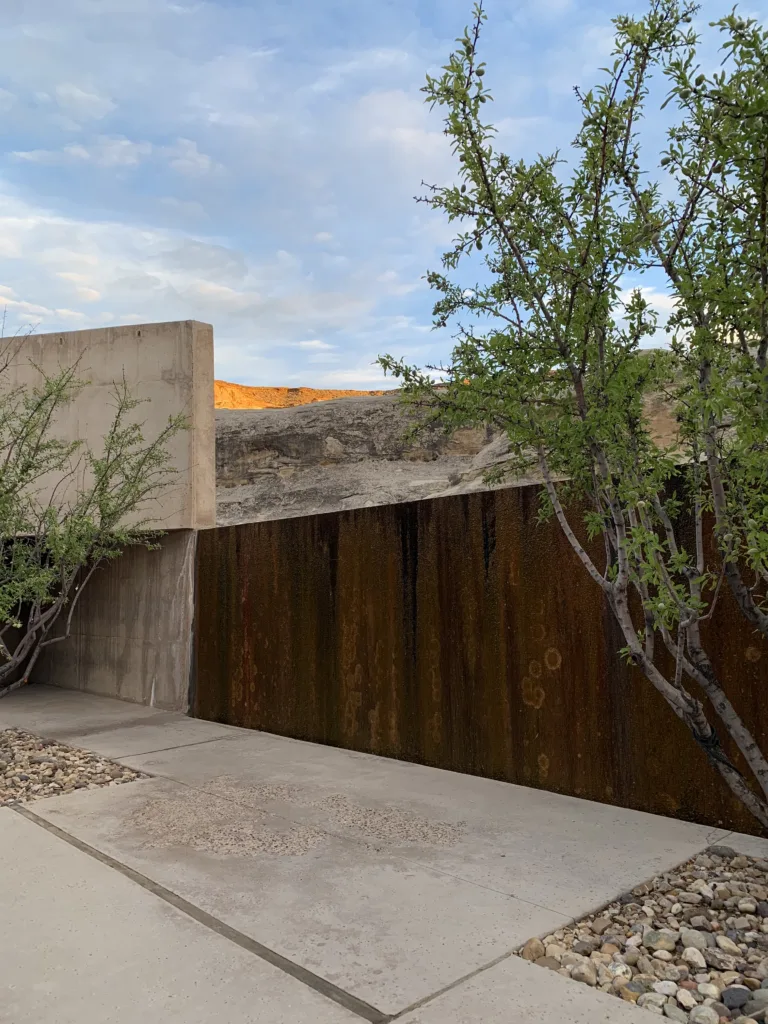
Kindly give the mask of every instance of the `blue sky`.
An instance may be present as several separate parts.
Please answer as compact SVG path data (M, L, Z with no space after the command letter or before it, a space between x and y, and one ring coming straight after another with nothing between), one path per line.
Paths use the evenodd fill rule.
M431 295L422 278L453 235L443 218L414 201L423 180L442 184L454 179L454 166L437 111L430 113L420 92L426 72L439 69L471 13L469 0L2 0L0 22L5 45L0 70L0 116L3 126L0 165L0 294L11 330L31 325L42 331L191 318L214 323L217 376L249 384L374 387L382 380L374 358L386 350L425 365L449 351L450 333L431 331ZM489 0L483 47L502 148L522 157L568 144L577 123L572 86L591 84L610 51L612 4L551 0ZM729 4L705 3L702 21L725 12ZM765 16L766 0L746 11ZM630 2L621 10L640 11L644 5Z

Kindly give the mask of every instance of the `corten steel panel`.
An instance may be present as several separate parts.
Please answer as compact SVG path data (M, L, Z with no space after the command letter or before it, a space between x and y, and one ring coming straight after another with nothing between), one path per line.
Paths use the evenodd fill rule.
M202 531L198 540L195 712L199 717L504 780L754 833L754 822L727 791L685 729L641 675L625 666L616 653L624 643L601 596L554 523L537 524L538 488L524 487ZM725 591L709 630L711 651L731 697L763 745L768 737L768 712L763 694L768 675L768 646L749 629Z

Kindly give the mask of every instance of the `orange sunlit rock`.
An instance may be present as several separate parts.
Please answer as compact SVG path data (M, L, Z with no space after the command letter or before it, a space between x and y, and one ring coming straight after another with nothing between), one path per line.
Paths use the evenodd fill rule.
M309 387L300 388L248 386L217 380L214 383L215 407L225 409L266 409L287 408L317 402L349 397L381 395L386 392L379 390L370 391L335 389L317 389Z

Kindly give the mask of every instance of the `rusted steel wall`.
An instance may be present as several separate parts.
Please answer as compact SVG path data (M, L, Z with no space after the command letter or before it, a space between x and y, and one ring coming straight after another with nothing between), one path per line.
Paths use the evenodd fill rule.
M209 530L198 535L195 712L200 717L508 781L753 833L755 824L730 795L686 731L642 676L622 663L617 653L623 642L601 595L554 524L537 525L537 487L519 488ZM768 646L746 626L726 592L709 631L713 658L727 683L729 695L762 742L768 740Z

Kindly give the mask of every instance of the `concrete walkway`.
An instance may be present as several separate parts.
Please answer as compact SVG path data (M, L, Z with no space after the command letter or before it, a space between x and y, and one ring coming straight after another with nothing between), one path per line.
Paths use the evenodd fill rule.
M0 728L15 726L108 756L152 776L124 786L87 790L0 811L0 1018L16 1024L143 1024L211 1022L281 1024L400 1020L405 1024L503 1024L518 1020L575 1024L642 1024L646 1012L508 956L519 944L601 906L636 884L719 841L766 855L767 843L749 837L515 786L209 723L70 691L31 686L0 701Z

